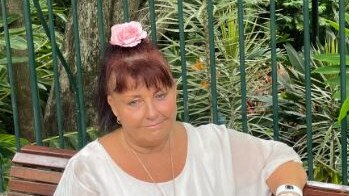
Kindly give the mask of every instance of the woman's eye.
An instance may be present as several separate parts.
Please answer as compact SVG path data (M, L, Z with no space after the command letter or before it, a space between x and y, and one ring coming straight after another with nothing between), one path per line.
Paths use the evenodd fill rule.
M127 103L129 106L137 106L137 105L139 102L139 100L132 100Z
M156 99L161 100L162 100L166 97L167 93L160 92L162 93L157 93L155 96Z

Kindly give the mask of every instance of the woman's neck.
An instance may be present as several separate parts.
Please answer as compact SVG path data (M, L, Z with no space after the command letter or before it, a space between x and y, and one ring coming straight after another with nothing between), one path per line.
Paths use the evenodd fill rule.
M122 129L120 132L122 140L122 145L123 145L127 148L131 148L136 152L140 154L152 154L161 153L165 151L167 152L170 140L170 137L173 137L174 134L173 131L170 131L167 137L163 138L164 139L158 142L154 142L150 144L148 143L146 144L142 142L133 140L132 137L128 136Z

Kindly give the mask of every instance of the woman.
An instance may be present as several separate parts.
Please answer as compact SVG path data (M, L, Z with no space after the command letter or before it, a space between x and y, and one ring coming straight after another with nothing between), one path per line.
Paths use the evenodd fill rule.
M303 187L306 181L306 175L297 154L290 148L284 144L274 141L267 141L217 125L211 124L195 127L189 124L176 121L176 86L168 63L161 53L147 38L147 34L138 22L131 22L112 26L110 43L107 47L102 60L98 86L99 120L101 128L111 132L92 142L85 147L70 160L54 195L80 195L167 196L256 196L275 194L279 196L291 195L296 196L301 196Z

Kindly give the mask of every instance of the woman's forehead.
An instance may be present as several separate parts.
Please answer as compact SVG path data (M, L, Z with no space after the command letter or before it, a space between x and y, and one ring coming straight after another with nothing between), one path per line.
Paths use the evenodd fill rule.
M154 89L159 90L157 89L167 88L159 81L148 87L144 80L142 80L142 78L135 79L129 76L126 79L127 88L125 89L130 90L140 90L145 88L148 89Z
M123 92L119 92L119 94L130 93L134 93L134 92L147 90L148 91L153 91L166 90L168 87L161 83L160 81L155 84L151 86L147 86L143 80L139 79L138 80L131 77L132 76L127 76L125 80L126 86L125 90ZM113 77L110 77L109 86L110 89L114 89L116 88L115 77L111 76ZM115 90L110 90L113 91L115 92Z
M114 92L117 95L121 97L128 98L143 97L154 96L156 93L166 91L169 89L165 88L158 88L152 87L148 88L144 85L142 85L135 88L126 89L125 91L124 91L120 93Z

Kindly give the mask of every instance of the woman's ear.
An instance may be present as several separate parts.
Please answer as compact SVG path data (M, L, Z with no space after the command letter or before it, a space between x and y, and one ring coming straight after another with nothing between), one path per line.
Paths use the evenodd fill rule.
M112 111L116 117L118 116L117 113L116 105L115 101L111 95L108 95L107 97L107 101L109 105L110 106Z

